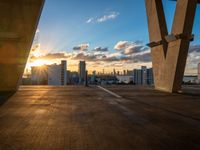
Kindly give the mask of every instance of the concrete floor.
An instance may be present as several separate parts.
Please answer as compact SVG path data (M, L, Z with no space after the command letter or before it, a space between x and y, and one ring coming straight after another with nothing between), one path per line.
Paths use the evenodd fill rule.
M77 87L73 86L63 87L37 86L31 86L27 87L23 87L8 100L0 105L0 150L14 150L29 149L37 150L41 149L46 150L60 150L64 149L69 150L185 150L191 150L200 149L200 96L194 95L169 94L156 91L148 87L144 88L132 86L109 86L105 88L115 93L109 93L97 87ZM1 101L4 100L0 97Z

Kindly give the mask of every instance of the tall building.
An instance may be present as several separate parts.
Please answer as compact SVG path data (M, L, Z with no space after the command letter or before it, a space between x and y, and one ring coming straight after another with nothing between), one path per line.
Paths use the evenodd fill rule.
M116 71L117 70L113 69L113 74L116 75Z
M123 75L127 75L126 70L123 70Z
M133 76L133 70L127 70L127 75L132 76Z
M63 60L61 62L61 84L63 85L67 85L67 61Z
M142 66L141 69L134 69L133 73L134 79L134 83L138 85L152 85L154 83L153 74L153 70L152 68L148 69L147 68L146 66Z
M80 61L79 64L78 72L79 74L79 83L83 83L85 81L86 69L86 65L85 61Z
M63 60L63 62L62 60L60 65L53 64L55 65L49 65L48 68L48 73L47 71L48 77L48 85L66 85L67 81L67 62Z
M147 84L149 85L153 85L154 83L153 70L153 68L149 68L148 70L147 68Z
M142 83L142 70L140 69L134 69L134 83L138 85L141 85Z
M200 62L198 65L198 79L200 82Z
M141 81L142 79L142 84L145 85L147 85L147 67L146 66L142 66L141 69L142 78Z

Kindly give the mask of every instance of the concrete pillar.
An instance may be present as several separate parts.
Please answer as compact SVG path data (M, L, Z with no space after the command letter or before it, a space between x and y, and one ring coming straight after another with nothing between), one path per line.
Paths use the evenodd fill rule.
M0 91L13 91L17 90L20 81L22 77L25 66L30 50L39 19L44 2L44 0L1 0L0 3Z
M151 47L152 62L154 71L155 89L162 90L168 92L176 92L180 90L185 68L186 62L189 46L189 44L192 39L192 30L194 19L197 2L196 0L177 0L176 10L172 29L170 35L168 33L162 2L162 0L146 0L146 7L148 19L149 35L150 42L149 46Z

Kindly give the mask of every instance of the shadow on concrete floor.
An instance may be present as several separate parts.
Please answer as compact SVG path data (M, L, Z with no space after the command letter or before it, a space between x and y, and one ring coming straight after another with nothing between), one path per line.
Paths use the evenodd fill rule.
M200 88L192 88L186 87L188 88L183 87L185 88L182 88L182 92L180 94L192 96L196 96L200 97Z
M0 92L0 106L2 106L8 99L9 101L9 97L10 98L16 93L13 91L9 92L11 91L7 92Z
M197 93L184 91L183 93L177 93L180 94L189 96L193 96L200 97L200 93Z

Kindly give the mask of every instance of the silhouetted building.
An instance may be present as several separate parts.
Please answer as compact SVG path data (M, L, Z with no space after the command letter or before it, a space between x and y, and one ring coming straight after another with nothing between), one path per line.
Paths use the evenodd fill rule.
M80 61L79 64L78 72L79 74L79 83L84 83L85 79L86 69L86 65L85 61Z
M67 61L63 60L61 62L61 85L67 85Z
M127 70L127 75L132 76L134 75L133 70Z
M123 70L123 75L126 75L126 70Z
M116 75L116 71L117 70L113 69L113 74Z
M198 65L198 79L200 82L200 62Z

